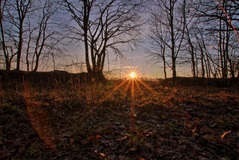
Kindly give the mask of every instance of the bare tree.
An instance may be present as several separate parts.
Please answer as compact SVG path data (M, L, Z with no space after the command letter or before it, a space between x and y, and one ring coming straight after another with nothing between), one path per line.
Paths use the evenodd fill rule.
M181 47L184 38L185 28L185 20L184 16L186 1L184 0L179 1L177 0L154 0L153 3L154 12L152 13L153 17L160 17L151 25L157 25L163 28L164 30L165 31L158 34L156 29L155 40L159 40L163 42L166 46L170 53L171 60L170 67L172 71L172 75L174 80L176 77L176 72L177 60ZM166 34L169 36L164 36ZM153 35L154 33L150 34Z
M154 20L154 23L151 23L150 38L153 43L152 44L157 46L163 50L155 51L155 46L151 47L151 52L152 58L159 57L158 59L162 60L163 55L166 55L166 62L170 67L173 73L173 77L176 77L176 66L181 64L190 63L192 67L192 74L194 78L200 75L203 77L221 77L226 78L230 75L233 79L236 75L235 58L238 52L238 45L239 39L238 33L239 23L238 19L239 11L238 7L239 3L236 1L227 1L219 0L215 1L209 0L193 0L189 1L181 0L171 0L167 1L159 0L153 0L153 11L151 15L151 21ZM162 44L165 44L166 49L162 49L164 48ZM171 62L169 61L168 56L170 56ZM166 54L163 54L165 50ZM189 54L185 54L187 51ZM169 50L171 54L169 55Z
M33 0L10 0L9 2L9 6L10 4L12 10L10 11L12 15L11 17L12 17L11 21L15 28L17 33L17 38L16 42L17 48L17 57L16 66L16 70L20 70L21 59L23 46L24 24L27 14L28 14L31 12L30 10L33 3Z
M184 46L185 50L189 53L190 57L189 57L191 65L193 78L194 77L197 77L199 72L198 69L198 48L197 40L196 38L198 33L197 32L197 19L194 14L195 13L190 13L191 8L191 4L189 0L186 4L186 1L185 0L184 5L185 5L184 8L183 16L185 23L185 42L183 46ZM203 78L205 74L204 71L204 63L205 62L201 61L202 74ZM203 52L201 52L200 57L201 55L201 60L203 57Z
M9 29L11 29L8 24L8 17L9 17L6 12L8 12L9 6L7 6L8 4L6 0L2 0L4 1L0 1L0 30L1 34L0 39L1 44L0 44L2 52L3 52L4 62L5 60L5 66L6 70L10 70L11 68L12 61L15 56L18 53L14 52L14 47L13 42L12 33L9 32Z
M62 54L62 49L64 46L62 44L64 37L64 29L65 21L59 21L60 17L62 19L61 7L62 7L58 0L46 0L42 1L28 0L6 0L4 1L0 1L1 16L0 27L0 34L1 48L5 59L6 69L10 70L12 62L16 61L16 70L20 70L21 63L26 62L26 67L27 71L38 71L40 61L52 57L56 54ZM55 64L55 58L54 61Z
M164 77L166 80L167 76L167 66L170 66L167 61L167 57L170 55L166 55L167 44L169 39L169 35L166 28L160 23L159 24L161 17L162 19L163 15L160 15L154 12L152 12L151 15L150 25L149 34L147 35L149 38L149 46L148 53L151 58L151 62L155 63L159 63L161 62L163 63L163 67Z
M237 53L232 50L237 50L234 42L237 41L237 46L239 41L238 30L239 21L238 17L239 13L239 7L238 9L239 4L237 1L233 1L215 0L217 1L207 0L208 1L195 0L193 7L196 12L197 16L200 18L202 23L205 30L205 35L210 36L211 40L210 46L213 46L213 49L210 50L211 54L217 51L218 55L211 56L216 61L218 61L218 69L219 76L225 79L228 78L229 73L233 79L235 77L233 61L231 60L236 56L232 53ZM214 42L212 39L214 36Z
M126 44L130 45L137 40L137 35L139 35L139 28L142 23L139 18L138 13L142 3L142 0L138 1L118 0L77 0L79 1L64 0L64 1L69 12L72 16L74 20L78 25L79 29L74 29L78 31L78 35L80 36L80 40L84 42L85 54L85 59L88 73L95 75L97 75L100 79L103 75L103 71L105 62L106 54L112 51L118 55L122 55L120 44Z
M26 47L26 59L27 69L29 72L30 68L30 64L31 66L31 70L35 72L38 70L40 59L43 55L46 56L54 56L53 52L57 50L59 52L61 52L61 47L58 46L64 38L63 34L59 31L59 29L61 25L56 22L55 23L54 17L58 10L60 6L55 2L52 0L44 0L46 1L35 3L36 7L37 5L35 12L37 18L34 19L33 20L31 16L28 21L28 25L26 27L28 31L27 32L28 38L26 38L28 41ZM37 21L34 20L37 19Z
M1 37L1 48L3 52L4 58L5 60L6 70L10 70L11 64L11 58L9 58L5 41L5 37L3 25L4 14L4 10L6 5L6 0L4 1L0 1L0 21Z

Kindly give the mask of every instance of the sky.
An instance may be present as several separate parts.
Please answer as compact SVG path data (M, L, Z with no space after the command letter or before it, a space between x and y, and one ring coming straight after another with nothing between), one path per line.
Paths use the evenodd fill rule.
M139 44L142 46L135 47L133 51L128 50L123 53L125 57L126 58L120 59L119 57L115 57L114 53L109 53L109 60L108 62L108 57L106 58L104 70L106 76L111 77L123 78L129 71L130 70L135 69L138 73L140 77L155 78L162 78L164 77L162 73L163 73L162 67L160 67L160 64L155 64L149 63L149 59L150 59L146 53L146 49L143 49L145 44ZM67 54L71 55L62 62L60 61L59 63L67 64L71 64L74 60L75 64L77 62L84 62L84 47L78 46L76 45L78 44L71 44L67 49ZM68 68L67 71L70 72L79 72L79 68L74 67L76 68ZM58 65L58 69L61 70L65 70L65 68L63 67L59 67L62 65ZM143 28L144 32L144 35L147 31L147 27ZM86 73L85 67L84 69L80 69L81 71L85 71ZM147 18L145 12L144 14L145 18Z
M163 67L162 63L156 63L150 62L150 57L145 53L138 53L140 54L134 53L132 53L128 55L128 61L126 61L124 66L122 67L122 71L123 75L128 75L129 70L136 70L137 74L138 72L139 77L153 79L157 79L164 78ZM177 72L178 76L191 76L191 74L190 67L186 67L188 68L178 66L177 68ZM172 73L170 69L168 67L167 72L167 77L172 77ZM117 74L116 75L117 77Z
M115 57L114 53L109 53L109 61L107 56L105 63L105 67L104 69L106 77L112 78L123 78L128 75L129 70L134 70L138 73L139 77L154 79L159 78L164 78L163 71L163 65L159 63L156 63L150 62L150 58L146 53L146 49L142 49L146 47L144 46L140 46L135 48L135 50L131 51L127 51L123 53L126 58L122 59L118 58ZM84 57L84 47L80 46L77 46L77 43L73 43L68 46L67 47L65 53L68 56L61 57L58 59L57 66L56 70L66 70L66 71L75 73L82 72L86 72L84 65L78 66L68 67L64 67L73 63L79 63L83 64L85 62ZM180 69L182 70L178 72L180 76L181 75L187 76L188 71L185 72L184 69ZM167 77L171 77L171 72L169 68L167 71ZM146 34L147 30L147 25L146 27L142 29L144 30L144 34ZM65 18L68 15L64 15ZM142 44L140 45L146 45L144 44L146 43ZM67 19L70 17L66 18Z
M120 58L115 56L114 53L110 53L109 56L109 62L107 56L104 69L105 75L108 78L126 78L131 70L135 70L137 72L138 76L139 77L153 79L165 78L164 77L163 71L163 67L162 63L156 63L150 62L150 57L147 55L146 50L141 47L137 48L133 51L128 51L127 53L123 53L125 57L126 58ZM72 44L68 47L66 52L67 56L62 57L58 60L57 65L57 70L65 70L65 71L73 73L86 72L84 56L84 48L79 46L76 45L78 44ZM177 72L178 76L191 76L191 74L190 67L184 68L186 67L181 67L177 66ZM67 65L69 65L73 63L81 63L81 66L64 67ZM172 74L170 69L168 67L167 72L167 77L172 77Z
M140 77L149 78L163 78L162 71L162 67L161 69L160 64L153 64L149 62L149 58L147 54L142 51L131 51L133 52L124 53L125 58L121 58L117 57L113 54L109 54L109 60L107 56L106 58L104 70L106 76L110 78L122 78L126 77L129 71L132 70L136 70L136 71ZM72 45L67 51L67 56L63 57L58 60L57 66L56 70L63 70L74 73L82 72L86 72L86 69L83 64L81 68L76 66L70 67L64 67L73 63L84 63L84 52L82 47L77 47Z
M109 61L107 56L104 70L106 76L111 77L123 78L128 74L129 70L136 70L140 77L147 78L153 78L151 79L160 78L164 78L163 71L162 63L156 63L150 62L150 57L146 53L146 49L141 49L146 46L136 48L134 51L128 51L124 54L126 58L124 59L116 58L113 53L110 53L109 57ZM70 67L66 67L74 63L78 63L83 64L85 60L84 59L84 48L79 46L75 43L68 46L64 56L60 57L56 57L57 59L57 65L56 63L57 68L52 68L53 64L48 64L43 61L41 65L42 66L41 71L48 71L53 69L62 70L75 73L86 72L84 65ZM177 76L192 76L191 71L191 66L183 67L179 67L178 65L177 70ZM67 25L71 19L69 14L64 12L67 12L62 10L62 13L58 15L56 19L60 18L62 22L64 21ZM147 34L148 25L143 25L145 28L141 31L143 34ZM167 68L167 77L171 77L171 70ZM147 18L147 12L143 12L143 18ZM140 44L143 45L148 45L146 44ZM237 35L237 31L235 34ZM12 65L15 66L15 64Z

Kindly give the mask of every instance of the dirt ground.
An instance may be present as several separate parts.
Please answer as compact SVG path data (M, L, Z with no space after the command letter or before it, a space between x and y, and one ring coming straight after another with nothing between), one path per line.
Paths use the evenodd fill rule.
M232 87L194 86L171 86L161 85L155 82L150 83L130 82L121 83L121 82L109 83L103 84L88 84L72 85L71 88L56 85L51 88L37 88L27 83L23 84L23 89L18 89L1 90L0 95L0 159L86 159L138 160L171 159L237 159L239 156L239 87Z

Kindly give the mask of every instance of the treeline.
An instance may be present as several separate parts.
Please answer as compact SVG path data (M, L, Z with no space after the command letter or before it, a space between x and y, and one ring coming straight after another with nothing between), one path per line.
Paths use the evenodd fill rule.
M58 58L64 56L68 44L76 44L82 47L84 52L78 54L83 54L85 58L85 63L86 70L90 73L103 74L105 63L109 55L114 54L119 57L125 57L124 51L128 51L135 48L139 44L145 44L144 47L153 62L161 64L166 78L171 74L174 79L178 76L177 67L182 66L187 69L190 68L193 77L214 78L234 78L239 77L239 37L238 33L239 27L239 2L232 0L155 0L148 1L144 0L42 0L0 0L0 58L3 69L10 70L23 70L35 72L39 70L39 66L45 66L51 64L51 68L55 71L57 64ZM147 32L142 32L147 28Z
M172 70L172 76L176 78L177 73L176 66L184 65L187 68L191 68L192 77L221 78L232 78L239 77L239 55L238 51L239 43L239 37L238 33L239 27L239 2L232 0L172 0L153 0L150 14L150 18L149 41L151 45L148 51L153 61L162 63L165 78L167 78L167 70L168 68Z
M50 62L55 63L55 58L62 54L63 49L62 42L65 37L64 32L64 19L60 16L61 14L62 5L53 0L44 0L40 1L34 0L1 0L0 3L0 57L5 69L10 70L14 69L17 70L38 71L40 63L43 66Z

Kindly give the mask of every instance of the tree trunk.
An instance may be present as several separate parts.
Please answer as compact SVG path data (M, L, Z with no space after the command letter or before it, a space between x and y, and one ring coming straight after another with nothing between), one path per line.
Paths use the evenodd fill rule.
M228 23L226 27L227 28L226 35L226 50L225 48L226 52L226 58L229 64L230 72L232 80L233 78L234 80L235 76L233 64L231 59L229 55L229 47L230 35L230 31L228 31L229 29Z
M23 38L22 39L23 35L23 20L20 20L20 24L19 27L20 25L19 32L19 40L18 44L17 57L16 70L20 70L21 56L22 52Z
M174 32L174 12L173 14L174 6L174 2L170 1L170 22L171 38L171 42L172 44L171 49L172 65L172 70L173 82L175 85L176 77L176 57L177 59L175 52L175 39L174 35L175 37Z
M39 64L40 55L36 55L36 59L35 68L34 66L33 72L37 72Z
M195 60L194 48L190 40L188 41L190 41L191 51L191 55L192 69L193 76L195 79L196 75L196 69L195 65L196 67Z
M202 78L205 78L205 70L204 61L204 57L203 50L201 50L201 60L200 58L201 62L201 74Z
M165 47L164 49L163 53L164 51L163 56L163 68L164 74L164 78L167 79L167 75L166 66L166 62L164 54L165 52Z
M6 70L9 71L10 71L11 66L11 62L8 61L10 60L5 59L6 66Z
M83 23L84 37L85 53L85 57L86 65L88 73L91 73L92 71L89 59L89 53L88 38L88 29L89 19L90 5L89 5L87 0L84 0L84 12Z
M174 81L176 78L176 58L172 58L173 61L172 64L173 62L172 67L172 74Z
M103 82L107 79L104 77L103 70L99 69L97 70L92 70L89 74L91 78L91 82Z
M93 58L98 60L91 63L96 63L91 65L96 66L92 69L91 73L91 77L94 78L95 81L100 82L104 82L106 80L103 73L103 69L105 60L105 55L106 55L104 51L103 50L101 54L96 54L96 57Z

